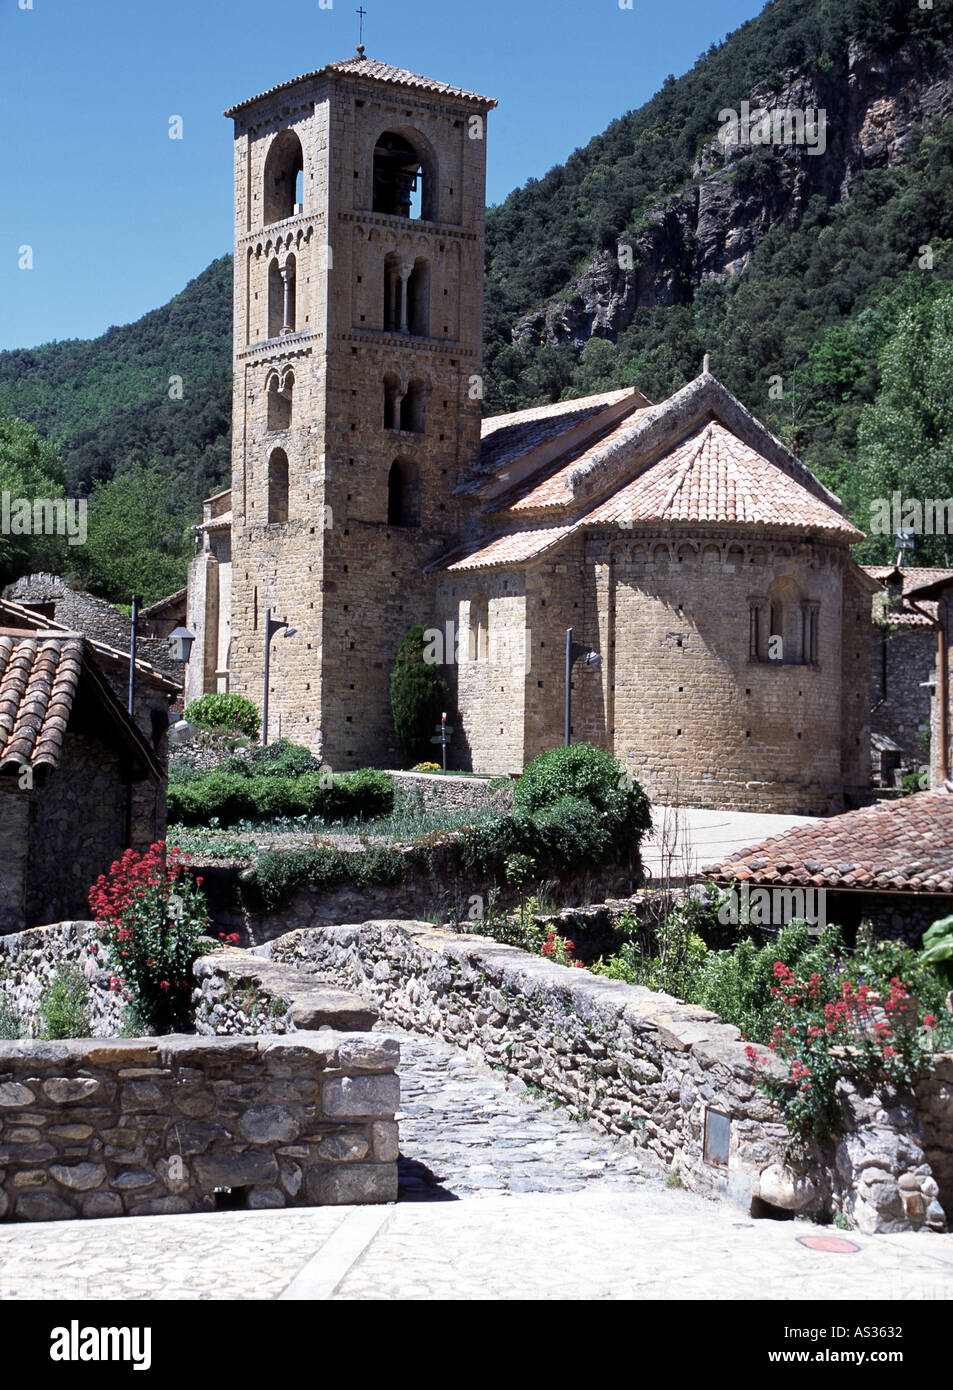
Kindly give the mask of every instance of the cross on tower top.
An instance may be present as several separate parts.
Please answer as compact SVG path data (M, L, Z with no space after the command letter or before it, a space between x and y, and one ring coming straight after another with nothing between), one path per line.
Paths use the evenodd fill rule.
M359 16L359 42L357 50L359 56L364 57L363 32L363 22L367 12L361 5L356 12Z

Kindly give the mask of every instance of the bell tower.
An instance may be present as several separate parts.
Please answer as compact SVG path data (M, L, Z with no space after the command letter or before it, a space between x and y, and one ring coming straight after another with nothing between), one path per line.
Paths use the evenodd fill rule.
M433 621L433 593L426 566L452 542L460 523L454 487L480 450L480 426L486 124L494 100L369 59L359 48L357 56L289 81L226 112L235 122L235 276L232 489L233 521L231 689L262 704L266 609L295 628L294 636L271 642L269 732L322 750L335 770L395 757L388 683L394 656L408 624Z

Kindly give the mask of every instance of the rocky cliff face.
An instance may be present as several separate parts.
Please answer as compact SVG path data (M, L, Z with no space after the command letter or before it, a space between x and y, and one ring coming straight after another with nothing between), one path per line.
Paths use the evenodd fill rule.
M690 302L701 282L743 273L759 243L772 228L797 228L812 197L820 196L831 205L849 197L854 178L864 169L903 164L911 129L931 125L953 114L953 54L926 56L912 44L885 53L856 42L827 70L789 72L779 88L756 87L738 102L737 121L712 111L713 137L698 155L691 184L649 209L626 244L631 246L631 263L623 245L618 257L607 251L597 253L584 272L541 310L519 320L512 331L515 342L583 345L592 336L615 339L640 308ZM807 114L803 125L791 113Z

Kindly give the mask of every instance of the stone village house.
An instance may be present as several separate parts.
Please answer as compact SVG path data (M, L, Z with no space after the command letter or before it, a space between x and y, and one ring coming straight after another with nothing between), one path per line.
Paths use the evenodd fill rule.
M197 637L186 678L186 695L227 688L262 703L266 610L297 630L271 643L271 730L322 751L335 769L397 761L388 683L397 646L413 621L445 634L443 673L452 691L456 765L494 773L517 772L535 753L563 742L566 630L604 658L596 668L574 668L572 738L607 746L656 797L698 805L812 813L833 813L870 795L870 610L877 583L853 562L849 547L862 536L843 516L840 502L707 371L657 405L632 388L480 420L486 124L493 100L367 58L359 55L287 82L230 110L235 128L235 305L232 487L207 502L189 578L187 624Z
M88 916L88 886L130 845L141 850L158 837L155 832L164 826L165 761L125 710L100 665L94 645L78 634L40 626L35 628L0 626L0 935L31 926Z

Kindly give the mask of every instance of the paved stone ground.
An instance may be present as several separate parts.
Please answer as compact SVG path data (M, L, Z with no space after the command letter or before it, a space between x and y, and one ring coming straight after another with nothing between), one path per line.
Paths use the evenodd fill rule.
M735 1206L666 1187L662 1172L642 1173L629 1148L530 1096L521 1095L500 1076L445 1045L387 1028L402 1041L401 1199L396 1206L306 1209L0 1226L0 1299L547 1299L953 1299L953 1236L915 1235L867 1237L849 1233L855 1253L826 1253L804 1247L803 1236L843 1234L800 1222L754 1221Z
M679 878L699 873L708 863L721 863L731 854L759 843L763 840L783 833L792 827L816 821L817 817L690 808L675 808L652 804L653 831L642 844L642 856L645 867L656 878L665 863L670 865L671 876Z
M401 1150L399 1201L427 1201L497 1194L578 1192L594 1184L633 1193L650 1181L663 1188L664 1171L650 1171L634 1155L630 1144L615 1140L587 1123L574 1123L565 1110L541 1100L460 1051L435 1040L386 1025L383 1030L401 1042L401 1110L399 1114Z

